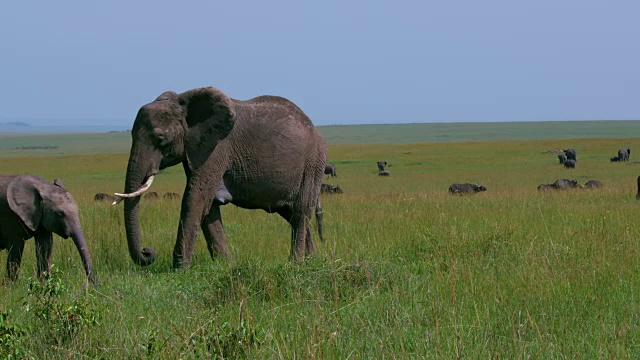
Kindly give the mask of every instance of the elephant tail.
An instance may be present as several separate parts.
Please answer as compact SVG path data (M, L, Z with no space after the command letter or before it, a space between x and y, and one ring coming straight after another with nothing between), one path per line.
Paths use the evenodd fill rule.
M315 214L316 218L318 235L321 241L324 241L322 226L323 224L323 211L321 205L320 198L319 194L318 196L315 208Z

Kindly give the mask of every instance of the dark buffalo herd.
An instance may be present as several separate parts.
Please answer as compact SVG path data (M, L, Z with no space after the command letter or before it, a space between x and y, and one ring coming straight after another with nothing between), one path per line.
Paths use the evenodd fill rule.
M463 194L474 194L480 192L487 191L486 187L480 184L474 184L466 183L460 184L456 183L449 186L448 190L450 194L462 195Z

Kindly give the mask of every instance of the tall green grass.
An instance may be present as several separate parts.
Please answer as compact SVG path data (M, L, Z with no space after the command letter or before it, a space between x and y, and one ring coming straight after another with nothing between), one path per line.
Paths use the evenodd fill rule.
M142 201L141 213L143 245L157 249L158 260L146 269L133 264L128 255L121 208L93 202L93 193L122 191L127 155L93 155L3 159L3 173L32 172L50 179L60 176L81 207L81 218L101 285L88 290L100 321L61 345L52 345L37 328L42 325L23 307L29 280L36 273L33 241L28 242L19 281L2 286L0 310L11 310L14 322L32 326L25 345L34 358L199 358L216 356L262 358L635 358L640 355L640 259L640 232L636 221L635 181L640 172L633 150L638 139L580 139L570 140L330 146L330 161L337 166L339 177L326 180L341 185L344 195L323 196L326 242L317 242L317 256L297 265L288 260L290 227L276 215L224 206L223 219L233 258L230 262L212 261L200 234L191 270L172 271L171 264L181 201ZM60 301L84 295L81 262L71 242L55 237L53 264L64 272L63 279L69 290ZM604 189L538 193L536 185L562 178L603 181ZM177 166L158 176L152 190L182 192L185 177ZM473 196L450 196L446 190L452 182L482 182L489 190ZM578 169L565 170L547 149L572 147L578 150ZM608 158L623 146L632 148L631 163L609 163ZM377 160L388 160L391 177L377 177ZM3 251L0 262L7 261Z

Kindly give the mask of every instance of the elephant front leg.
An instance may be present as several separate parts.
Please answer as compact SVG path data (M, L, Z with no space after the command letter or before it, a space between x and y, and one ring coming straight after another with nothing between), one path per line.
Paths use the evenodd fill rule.
M219 256L229 259L231 256L225 237L223 224L221 219L220 206L214 203L211 207L209 214L206 215L203 220L201 226L203 232L207 243L207 247L212 258L215 258Z
M197 234L203 220L205 204L211 202L213 194L207 194L203 189L207 186L191 186L188 182L182 202L180 221L178 229L177 240L174 248L173 263L173 268L188 268L191 264L194 252L194 247Z
M44 280L44 275L46 272L50 272L51 264L51 260L53 245L53 240L52 233L48 231L39 229L38 230L35 235L36 253L38 276L40 280Z
M10 245L8 249L8 254L6 267L7 269L7 274L8 278L12 281L16 280L18 275L21 263L22 255L24 247L24 241L20 241Z

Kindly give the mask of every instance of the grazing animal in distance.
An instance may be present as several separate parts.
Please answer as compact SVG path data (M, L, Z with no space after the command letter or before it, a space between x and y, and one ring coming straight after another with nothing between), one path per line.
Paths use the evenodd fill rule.
M337 177L335 165L331 164L332 163L327 163L325 166L324 174L327 175L329 175L333 177Z
M620 159L617 155L616 157L612 157L610 158L610 162L620 162Z
M565 160L564 167L568 169L572 169L576 167L576 161L572 159Z
M108 201L112 201L116 200L116 196L104 193L96 193L94 197L94 201L103 201L107 200Z
M564 164L567 160L567 156L564 154L558 154L557 156L559 160L560 165L561 164Z
M618 158L619 158L621 162L628 161L629 161L630 153L630 149L628 148L626 149L620 149L618 152Z
M565 149L564 152L567 157L567 160L572 160L577 161L577 155L575 150L571 148L567 149Z
M377 174L380 176L390 176L390 175L389 171L384 170L382 171L381 171Z
M385 161L378 161L377 163L379 173L380 172L384 171L386 166L387 166L387 162Z
M570 189L579 187L578 181L576 179L572 180L566 179L562 179L560 180L556 180L553 184L554 188L559 190Z
M637 181L637 186L638 190L636 195L636 199L639 200L640 200L640 176L638 176Z
M324 182L321 186L321 193L336 194L342 194L343 192L338 183L336 186L335 186L328 184L324 184Z
M180 194L173 192L168 192L163 195L163 199L180 199Z
M473 194L487 190L486 187L480 184L475 184L466 183L462 184L451 184L448 190L450 194Z
M151 200L156 200L160 197L159 196L157 192L149 192L144 195L144 199Z
M589 180L584 184L583 188L590 188L588 189L600 188L604 186L603 183L597 180Z
M556 189L554 185L555 184L540 184L537 188L537 190L541 191L545 191L554 190Z

